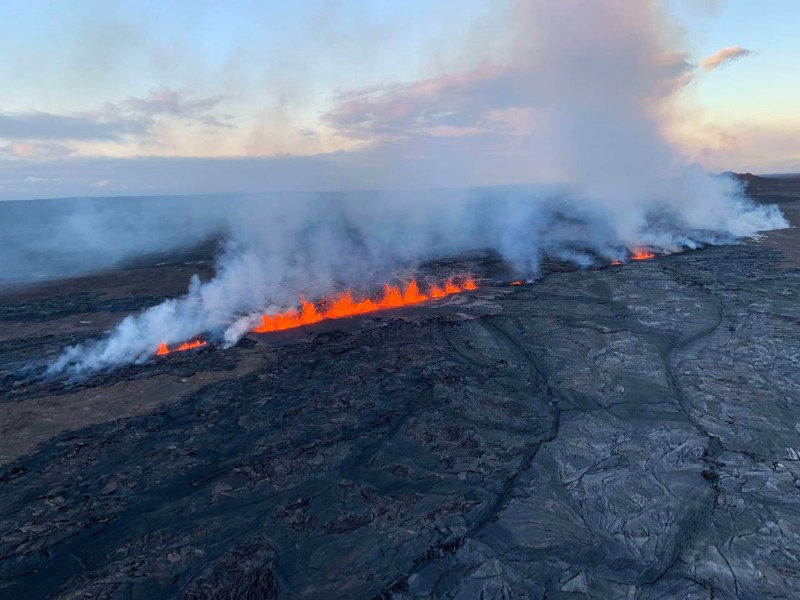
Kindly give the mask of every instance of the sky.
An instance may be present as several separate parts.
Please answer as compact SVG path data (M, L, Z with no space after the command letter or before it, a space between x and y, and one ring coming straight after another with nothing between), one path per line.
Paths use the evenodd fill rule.
M549 154L536 108L537 72L519 66L535 44L535 29L520 25L518 0L305 0L301 2L232 0L226 3L196 0L122 2L109 0L60 2L28 0L0 5L0 199L76 196L242 192L294 189L360 189L522 183L559 180L564 174ZM682 64L680 82L656 108L663 134L686 158L711 171L731 170L770 173L800 171L800 82L796 65L800 52L800 1L630 0L651 2L658 11L660 41Z

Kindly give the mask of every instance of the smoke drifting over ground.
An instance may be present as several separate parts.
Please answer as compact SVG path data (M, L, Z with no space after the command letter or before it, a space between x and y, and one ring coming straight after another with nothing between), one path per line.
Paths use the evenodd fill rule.
M186 247L226 233L229 227L229 204L234 200L230 197L218 196L187 197L79 198L10 202L0 202L0 237L3 241L3 259L0 263L0 284L26 283L80 275L121 265L139 257Z
M51 368L51 372L67 370L77 374L150 358L160 342L172 344L203 334L226 343L234 343L258 322L260 313L281 311L296 304L301 293L313 299L344 288L374 289L422 261L488 248L497 250L522 276L534 277L541 254L564 258L585 266L626 257L627 249L643 246L671 252L705 243L727 242L762 230L785 226L779 213L769 207L755 207L735 195L738 185L729 179L705 179L710 198L719 198L713 210L689 210L685 216L663 202L655 202L631 215L575 198L566 190L554 197L529 188L392 194L321 195L265 198L258 202L245 202L238 209L247 214L236 220L214 279L204 283L194 278L186 297L169 300L138 315L127 317L109 337L91 346L69 348Z
M475 92L483 108L508 92L509 72L514 74L515 95L526 100L513 108L528 112L536 126L536 135L520 138L531 144L531 157L545 152L570 184L556 189L520 187L485 190L326 195L278 195L237 203L224 220L231 231L214 280L207 282L193 281L187 295L125 319L109 337L91 346L69 348L50 369L78 374L151 357L160 342L175 343L203 334L232 344L251 328L258 314L294 306L301 292L313 299L345 286L367 288L389 281L398 270L428 259L484 248L495 249L524 276L534 277L542 253L566 258L583 265L624 257L626 250L642 246L669 253L707 243L721 243L788 225L776 208L753 205L744 199L737 181L704 173L700 168L687 164L662 136L662 124L674 94L692 73L659 2L606 0L594 2L532 0L516 4L512 18L517 38L511 63L496 70L502 86L493 90L491 78L483 77ZM537 163L531 158L530 171L536 173Z

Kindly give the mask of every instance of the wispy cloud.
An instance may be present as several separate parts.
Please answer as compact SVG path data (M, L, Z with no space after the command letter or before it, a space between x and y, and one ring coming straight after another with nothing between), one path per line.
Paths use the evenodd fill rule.
M34 142L26 141L24 142L15 142L4 146L0 146L0 157L5 158L22 158L26 159L41 158L62 158L71 155L74 150L63 144L52 142Z
M216 110L223 96L193 97L185 90L162 88L152 92L146 97L129 97L117 103L107 102L97 110L70 114L61 114L42 112L0 113L0 138L12 142L7 148L12 154L31 157L41 155L36 149L60 141L121 143L134 138L145 138L152 136L161 122L171 120L186 124L198 123L210 129L233 127L230 116L218 114Z
M700 63L700 67L706 72L724 67L746 56L753 54L752 51L737 45L733 45L719 50L704 59Z
M25 113L0 113L0 138L15 140L84 140L117 141L130 134L143 134L146 130L139 120L126 118L109 118L101 114L87 114L69 115L38 112L29 112Z
M507 118L503 118L505 111L527 107L531 101L529 90L525 90L524 79L514 67L497 67L423 80L418 82L370 87L339 94L332 109L323 116L324 122L346 137L367 141L397 140L419 135L446 137L501 131L508 133L514 129Z
M146 98L134 97L129 97L117 104L106 104L106 110L112 112L120 112L133 117L137 117L149 123L159 117L169 117L187 121L199 122L205 125L213 127L233 127L230 123L232 116L216 114L215 110L224 99L221 95L197 98L192 98L187 90L177 90L164 87L151 92Z

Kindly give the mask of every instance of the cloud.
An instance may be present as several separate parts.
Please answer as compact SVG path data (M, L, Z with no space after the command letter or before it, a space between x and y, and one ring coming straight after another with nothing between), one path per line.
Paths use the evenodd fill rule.
M482 155L497 150L502 155L513 142L511 138L526 137L533 145L551 143L549 127L571 107L573 113L586 114L605 104L623 114L630 110L643 110L647 113L683 87L693 76L688 53L659 39L658 25L650 20L657 12L658 2L648 1L627 10L627 3L608 0L599 1L589 10L571 0L564 0L567 8L559 9L542 2L529 0L510 3L509 37L516 39L509 55L500 63L414 82L367 87L337 94L331 109L322 116L322 121L345 138L374 145L412 148L412 144L397 144L403 140L419 140L418 148L429 148L431 138L466 137L493 141L494 145L483 147ZM575 48L569 40L555 41L545 51L540 40L549 38L549 33L541 26L539 16L548 17L566 36L583 35L585 29L592 29L592 48ZM618 38L619 31L635 25L644 28ZM608 16L622 18L623 24L614 23ZM559 89L559 98L552 98L553 89ZM597 127L597 123L585 123L586 128ZM642 121L649 121L649 114L643 114ZM560 90L561 84L567 84L570 89ZM570 69L571 77L564 74L564 69ZM520 151L532 152L530 146Z
M418 135L444 137L494 132L513 133L512 121L500 114L511 109L527 109L531 102L530 90L523 72L512 66L487 68L410 83L368 87L336 95L332 109L323 116L323 121L348 138L365 141L394 141Z
M134 97L129 97L118 104L106 104L106 110L117 111L151 121L158 117L170 117L177 118L187 121L196 121L208 126L229 128L233 126L228 121L232 118L228 115L221 116L212 112L225 98L220 95L197 98L192 98L186 90L176 90L166 87L151 92L146 98Z
M0 138L19 140L80 140L103 141L120 141L125 135L145 133L144 129L138 120L109 118L101 114L82 114L68 115L38 112L29 112L25 113L0 113Z
M746 56L753 54L753 52L738 45L734 45L721 49L707 57L700 62L700 67L706 72L714 70L718 68L722 68Z
M149 143L161 141L162 125L171 125L177 123L182 126L203 125L206 131L232 127L232 116L219 114L215 110L223 99L223 96L192 97L187 90L175 90L167 87L152 91L147 97L129 97L117 103L107 102L96 110L70 114L59 114L42 112L0 113L0 140L5 139L12 143L0 147L0 158L59 158L70 154L74 151L60 143L65 141L76 142L123 144L138 141Z
M508 56L496 64L408 83L367 87L336 95L333 106L322 118L324 123L346 138L360 142L363 157L370 146L373 158L384 162L386 173L414 163L417 167L414 179L433 183L433 177L449 182L460 173L481 174L481 183L491 183L491 172L503 173L507 181L539 181L565 177L575 180L589 179L597 189L598 171L610 189L618 189L619 165L635 169L647 158L657 171L670 168L671 149L659 139L659 116L691 75L688 55L663 30L659 3L654 0L633 4L617 0L597 0L588 8L578 1L521 0L510 4L509 37L514 39ZM615 156L604 149L615 147Z
M26 142L15 142L4 146L0 146L0 157L5 158L62 158L71 155L73 150L65 145L57 143L39 142Z

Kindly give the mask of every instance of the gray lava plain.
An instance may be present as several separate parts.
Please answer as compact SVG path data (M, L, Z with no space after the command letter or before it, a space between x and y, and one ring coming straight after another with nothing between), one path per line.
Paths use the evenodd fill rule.
M800 233L792 228L738 245L720 246L596 270L551 269L531 286L484 286L430 305L275 336L250 334L235 347L179 353L72 382L20 375L26 363L55 355L66 345L96 338L127 314L182 292L192 272L212 273L207 248L169 261L3 293L0 302L0 598L321 598L799 598L800 582ZM800 223L800 179L751 181L754 198L779 204L793 224Z

